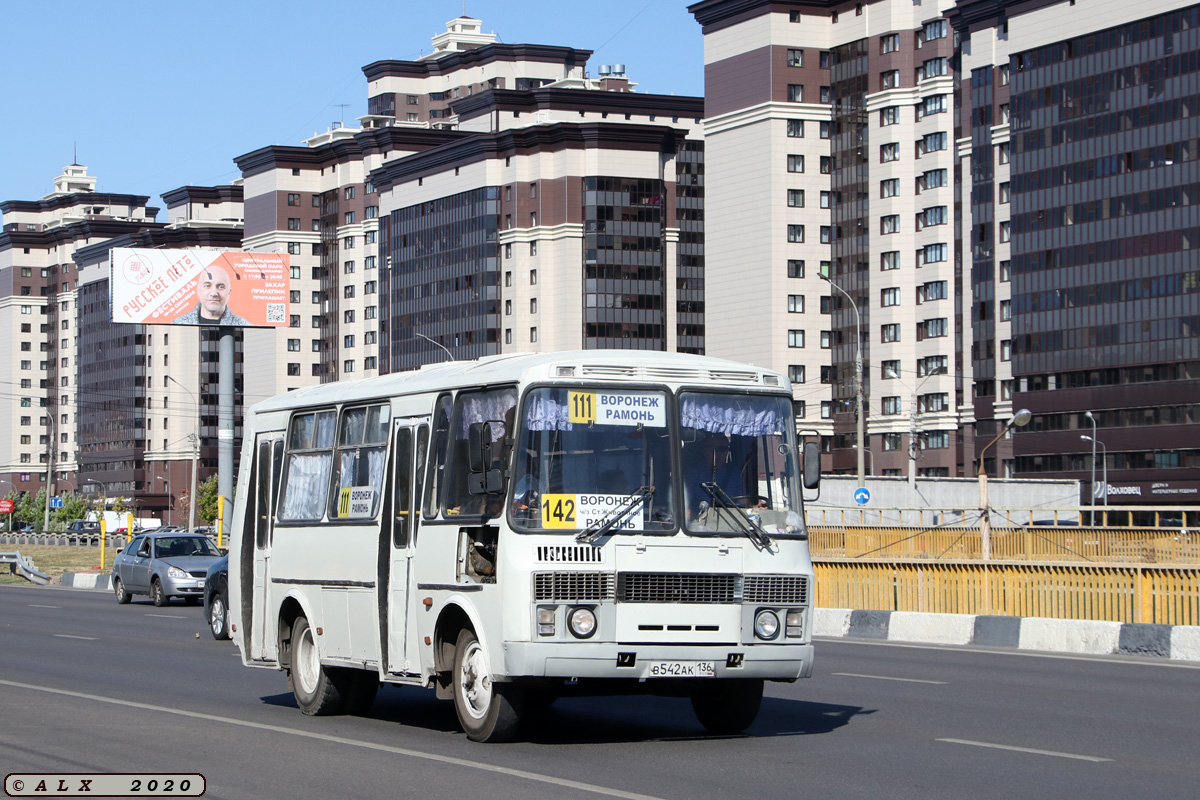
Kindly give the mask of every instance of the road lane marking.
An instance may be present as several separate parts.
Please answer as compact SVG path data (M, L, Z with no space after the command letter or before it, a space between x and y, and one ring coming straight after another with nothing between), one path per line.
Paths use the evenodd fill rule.
M943 681L939 681L907 678L873 675L850 673L836 672L831 675L872 679L915 683L941 685L945 685L949 682Z
M62 607L50 605L34 604L29 604L29 607L38 608L56 609L60 609Z
M887 647L954 652L968 654L996 655L1061 660L1096 662L1132 666L1153 666L1173 669L1200 670L1200 663L1168 660L1158 656L1138 656L1130 654L1113 654L1095 655L1060 653L1049 651L1002 649L972 645L939 645L877 640L857 640L844 637L824 636L820 637L814 636L812 640L833 644L842 644L873 647Z
M973 746L1057 757L1094 762L1108 762L1114 759L1076 754L1006 745L949 738L943 738L936 741Z
M0 679L0 685L88 700L96 702L151 711L277 733L326 742L340 744L436 762L481 771L628 800L662 800L662 798L560 778L548 775L422 751L244 720L90 694Z
M187 619L190 618L182 615L170 615L160 614L146 613L145 616L149 617L171 619Z
M95 641L98 639L95 637L89 637L72 635L60 634L55 634L54 637L57 638L64 638L80 640L91 641Z

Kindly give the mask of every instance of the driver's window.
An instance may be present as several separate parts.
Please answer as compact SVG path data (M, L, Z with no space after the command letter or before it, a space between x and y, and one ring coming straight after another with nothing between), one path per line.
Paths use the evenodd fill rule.
M151 540L147 539L142 541L137 554L140 557L149 557L151 552Z

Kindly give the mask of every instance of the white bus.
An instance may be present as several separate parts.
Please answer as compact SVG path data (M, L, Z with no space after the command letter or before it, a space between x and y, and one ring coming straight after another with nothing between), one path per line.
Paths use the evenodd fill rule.
M817 487L820 454L812 442L798 450L789 381L780 373L714 358L653 352L583 351L495 356L471 362L448 362L404 373L300 389L256 405L246 415L229 559L231 633L246 665L284 670L304 714L360 713L369 707L381 682L427 686L454 702L462 728L476 742L512 739L523 712L567 693L649 692L689 697L700 722L713 732L739 732L757 716L765 680L790 682L811 675L812 568L803 517L802 488Z

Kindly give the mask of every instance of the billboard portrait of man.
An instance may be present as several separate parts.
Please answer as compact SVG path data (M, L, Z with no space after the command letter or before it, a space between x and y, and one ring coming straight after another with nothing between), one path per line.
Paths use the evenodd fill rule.
M231 311L228 305L231 289L229 273L222 267L213 264L203 268L198 280L195 293L197 302L194 308L176 318L173 324L239 326L249 326L249 322Z

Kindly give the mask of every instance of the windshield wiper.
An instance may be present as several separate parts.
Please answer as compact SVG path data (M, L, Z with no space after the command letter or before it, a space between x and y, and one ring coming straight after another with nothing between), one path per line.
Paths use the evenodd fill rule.
M618 506L576 536L576 542L591 543L607 533L621 521L644 506L654 494L654 486L643 486L632 493Z
M765 548L770 545L770 539L759 523L750 518L748 510L741 508L716 482L704 482L700 486L711 495L717 508L725 510L733 510L727 516L741 532L755 544L760 547Z

